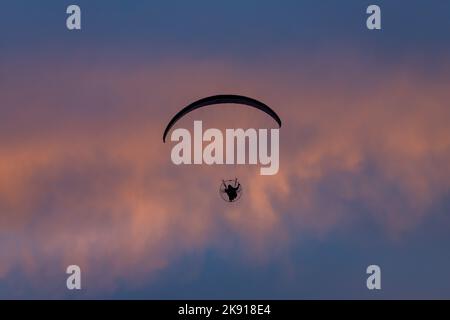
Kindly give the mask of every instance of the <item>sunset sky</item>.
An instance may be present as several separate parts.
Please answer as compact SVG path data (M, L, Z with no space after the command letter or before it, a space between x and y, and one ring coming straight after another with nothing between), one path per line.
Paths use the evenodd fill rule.
M233 0L225 1L123 1L111 0L45 1L0 0L0 298L276 299L381 298L450 298L450 1L298 1ZM217 94L241 94L257 99L271 106L284 121L280 133L280 171L274 176L259 176L259 166L175 166L170 160L171 142L162 143L163 130L173 115L194 100ZM176 126L191 129L194 120L201 120L206 128L273 128L273 120L253 109L232 106L197 110L181 120ZM230 204L219 198L220 179L239 177L244 189L241 200ZM82 269L82 291L67 291L65 267L76 263ZM67 5L78 4L82 11L82 31L67 31L65 23ZM370 31L366 28L366 7L374 3L382 8L382 30ZM366 268L373 263L382 269L382 291L369 291L366 287Z

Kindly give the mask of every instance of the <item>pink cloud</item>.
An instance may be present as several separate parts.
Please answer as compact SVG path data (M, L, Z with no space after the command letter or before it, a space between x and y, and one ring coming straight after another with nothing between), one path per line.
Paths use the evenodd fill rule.
M371 214L374 222L384 227L388 235L401 238L402 233L417 227L435 201L440 201L449 189L450 163L449 92L443 84L450 82L446 75L437 75L438 79L430 79L418 72L398 70L378 72L362 63L354 63L348 77L335 78L325 70L306 69L303 76L288 68L282 70L256 69L219 61L189 62L174 59L159 64L122 68L65 68L47 72L47 66L39 66L25 79L12 77L1 81L1 109L7 116L1 120L0 171L0 234L7 240L0 243L0 277L6 277L10 271L19 266L31 278L49 261L57 260L62 266L76 263L88 269L92 277L103 272L101 266L108 265L108 276L97 277L98 288L114 290L114 279L130 278L138 284L140 277L152 277L165 268L178 256L211 247L228 254L231 239L238 239L249 259L262 262L305 231L324 238L330 230L350 226L360 214L347 206L352 202L362 203ZM244 94L260 99L275 108L284 122L281 131L281 167L278 175L269 177L259 176L257 167L174 166L170 160L170 144L162 144L163 128L172 115L187 103L207 95L224 92ZM217 112L200 111L181 121L180 125L190 126L194 117L200 117L210 126L270 126L271 122L253 110L240 110L238 120L231 109ZM217 192L221 178L238 176L244 184L244 195L240 202L231 205L220 200ZM372 75L367 84L359 76L365 73Z

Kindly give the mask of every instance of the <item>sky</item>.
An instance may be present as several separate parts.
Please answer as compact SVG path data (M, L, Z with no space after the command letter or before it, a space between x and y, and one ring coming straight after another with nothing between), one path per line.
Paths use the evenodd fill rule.
M450 3L446 1L222 1L44 1L0 0L0 298L7 299L355 299L450 299L450 216L450 91ZM270 105L284 121L280 133L280 170L275 176L260 176L258 166L175 166L170 160L171 143L162 144L162 134L169 119L184 106L203 97L221 93L246 95ZM191 128L195 119L212 128L271 128L274 124L262 113L237 106L194 111L175 126ZM218 191L221 179L239 177L244 191L240 201L230 204L221 200ZM82 31L66 30L66 6L77 3L82 9ZM366 29L366 7L377 3L382 9L382 30L370 31ZM78 264L82 271L82 291L69 291L66 287L66 266ZM366 289L366 267L373 264L381 266L382 290Z

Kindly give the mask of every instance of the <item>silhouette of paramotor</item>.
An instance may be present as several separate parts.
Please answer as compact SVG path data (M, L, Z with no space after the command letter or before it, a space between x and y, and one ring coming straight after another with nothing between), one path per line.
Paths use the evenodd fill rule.
M228 202L234 202L240 199L240 198L242 194L242 187L237 178L234 180L222 180L219 190L222 199Z

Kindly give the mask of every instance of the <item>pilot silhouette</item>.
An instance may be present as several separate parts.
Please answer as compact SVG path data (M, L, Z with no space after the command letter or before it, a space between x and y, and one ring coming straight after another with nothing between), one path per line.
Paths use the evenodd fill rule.
M227 195L230 203L231 202L232 202L237 198L239 189L240 189L240 183L237 182L237 178L235 181L235 185L234 187L230 184L226 185L224 181L223 182L223 183L225 187L224 191Z

